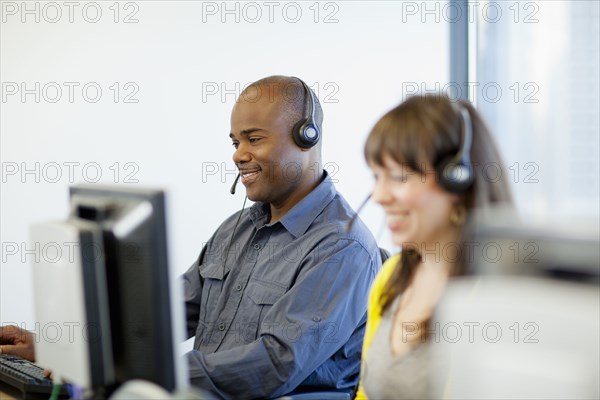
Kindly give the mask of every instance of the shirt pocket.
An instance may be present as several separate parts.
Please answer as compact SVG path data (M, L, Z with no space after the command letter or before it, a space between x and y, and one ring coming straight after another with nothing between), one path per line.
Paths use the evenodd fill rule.
M199 272L202 279L202 289L200 313L200 322L210 322L207 320L218 316L218 312L215 312L222 289L224 277L223 265L219 264L207 263L209 264L202 265Z
M255 280L250 280L245 291L244 310L248 312L244 313L246 321L242 322L245 328L244 337L248 340L256 340L259 332L264 320L265 316L272 307L285 293L287 289L272 283ZM264 326L265 330L269 331L273 329L273 326ZM276 328L277 321L272 321Z

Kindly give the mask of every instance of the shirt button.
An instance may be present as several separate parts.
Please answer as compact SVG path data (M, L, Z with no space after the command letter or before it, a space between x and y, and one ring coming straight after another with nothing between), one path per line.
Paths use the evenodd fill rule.
M253 246L255 250L259 250L261 249L261 245L259 244L254 244L254 246Z
M225 329L225 325L224 323L220 323L218 326L218 328L220 331L224 331Z
M237 292L238 291L241 291L242 289L242 285L240 284L239 283L236 287Z
M321 320L321 318L317 316L315 316L311 319L315 322L320 322Z

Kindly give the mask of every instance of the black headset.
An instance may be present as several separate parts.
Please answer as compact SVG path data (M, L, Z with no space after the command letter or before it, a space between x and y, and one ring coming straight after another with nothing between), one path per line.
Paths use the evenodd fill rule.
M320 138L320 131L314 119L315 104L316 102L312 91L305 82L298 78L297 78L302 84L308 100L308 115L295 124L292 130L292 136L294 141L300 148L307 149L316 145Z
M470 158L470 154L473 135L471 118L468 110L465 106L458 105L458 107L452 107L459 112L461 116L461 145L457 153L446 157L435 166L439 184L447 191L453 193L463 193L473 185L475 176L474 170Z

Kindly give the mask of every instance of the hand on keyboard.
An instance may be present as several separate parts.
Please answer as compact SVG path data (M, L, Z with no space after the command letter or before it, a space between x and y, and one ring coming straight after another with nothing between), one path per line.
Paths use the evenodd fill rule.
M0 354L9 354L16 355L31 361L35 361L34 342L34 335L30 332L13 325L9 325L7 326L0 326Z
M33 397L36 395L42 395L49 397L54 386L52 380L48 379L46 372L43 368L29 361L13 355L4 354L0 356L0 381L12 386L23 393L23 398ZM61 395L68 396L68 389L63 386L60 390Z

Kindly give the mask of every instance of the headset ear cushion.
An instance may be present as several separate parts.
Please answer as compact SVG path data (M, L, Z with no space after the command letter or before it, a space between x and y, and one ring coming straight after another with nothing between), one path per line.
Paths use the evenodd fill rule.
M319 138L318 131L314 128L317 134L314 139L309 138L304 134L304 130L305 130L307 126L311 126L313 124L309 124L307 119L302 119L294 125L292 131L292 135L293 139L297 146L301 148L307 149L312 147L318 142Z
M463 163L454 156L448 156L438 163L436 169L439 184L447 191L453 193L461 193L467 190L473 185L475 177L473 167L472 165Z

